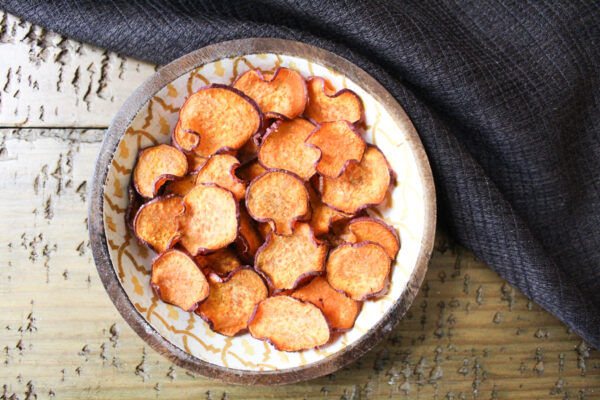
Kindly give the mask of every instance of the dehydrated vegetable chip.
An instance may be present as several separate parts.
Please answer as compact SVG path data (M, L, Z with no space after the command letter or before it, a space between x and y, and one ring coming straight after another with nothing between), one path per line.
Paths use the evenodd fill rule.
M325 177L321 178L320 190L322 197L322 201L326 204L342 212L353 214L364 208L381 203L385 198L386 193L390 183L391 176L387 161L382 153L375 146L368 146L359 164L349 164L340 177L334 179Z
M206 273L213 272L220 276L225 276L243 265L236 254L231 248L227 247L208 254L195 256L194 260L200 269L201 268Z
M163 252L174 245L180 237L178 222L178 218L184 213L185 209L184 203L182 197L173 195L153 199L142 206L137 213L133 223L135 234L142 242L152 248L159 253Z
M307 216L309 209L308 192L302 180L295 175L287 171L268 171L251 182L247 189L246 202L247 209L250 215L256 220L260 222L273 221L275 233L279 235L291 235L294 221L301 219Z
M226 189L231 191L235 196L237 200L244 198L246 187L245 183L238 178L235 174L235 170L240 164L236 157L229 154L216 154L211 156L206 162L198 171L196 180L196 184L205 183L213 183Z
M196 174L188 174L183 177L179 179L169 181L165 186L165 194L176 194L180 196L184 196L195 186L196 182Z
M202 156L208 156L214 154L223 149L237 149L243 146L260 128L262 120L262 116L256 103L238 90L224 85L214 84L203 88L190 96L182 107L179 116L180 130L197 134L200 138L198 145L191 149ZM179 145L184 148L182 144L178 141ZM174 138L178 137L175 133Z
M304 115L318 123L332 121L345 120L351 123L357 123L362 120L363 114L363 106L360 97L355 93L348 89L343 89L337 92L328 80L320 77L311 77L307 83L307 88L309 100L305 110Z
M301 177L302 179L307 180L315 173L317 164L321 156L320 150L312 146L305 143L305 140L316 127L316 126L307 120L301 118L297 118L292 120L277 120L268 130L259 148L258 157L259 161L265 168L274 169L282 169L290 171Z
M239 167L236 171L237 176L245 181L249 182L267 171L257 160L254 160L245 165Z
M152 270L151 284L154 289L162 300L179 307L186 311L192 311L196 309L199 303L205 300L209 294L209 285L204 275L190 257L183 252L176 250L170 250L161 254L153 263Z
M249 262L253 262L255 254L264 241L256 229L254 220L249 216L245 208L241 207L240 210L240 216L239 233L236 242L236 247L243 258Z
M209 157L206 157L200 156L195 153L191 152L192 153L185 153L188 160L188 173L193 173L197 172L197 170L205 164L208 158Z
M146 198L152 198L157 195L158 190L167 180L176 179L183 176L187 173L188 166L186 156L180 151L174 147L164 144L146 148L139 153L137 162L133 172L133 178L135 187L139 194Z
M391 261L384 248L377 243L369 242L362 242L355 244L342 244L331 251L326 264L326 276L329 283L332 287L345 293L354 300L360 301L383 294L387 287L388 276L390 271Z
M310 283L292 292L291 296L301 300L311 302L321 309L331 324L332 329L339 331L346 331L352 328L357 317L360 311L360 303L352 299L331 287L325 278L321 277L315 277Z
M306 139L306 143L313 145L321 151L321 158L316 168L318 173L331 178L335 178L341 175L348 163L352 162L357 163L361 161L366 145L359 132L355 129L353 125L346 121L337 121L333 122L324 122Z
M194 187L184 198L186 209L185 213L180 219L181 243L190 254L196 255L200 252L208 252L222 248L233 242L237 236L238 226L238 204L231 192L213 184L201 184Z
M324 345L329 341L331 334L330 327L327 320L320 309L313 304L287 296L280 295L268 298L260 302L255 309L254 314L248 326L251 335L255 338L271 342L278 350L291 352L305 350Z
M211 329L226 336L233 336L247 328L248 322L254 311L256 304L268 296L268 290L260 276L250 267L243 267L231 273L226 279L222 280L213 275L209 276L210 293L206 301L202 303L195 312L211 325Z
M306 223L297 223L291 236L280 236L270 233L257 253L254 267L264 275L272 288L278 291L292 289L312 276L319 275L323 272L328 249L327 245L316 240L310 226Z
M356 242L369 241L380 244L386 251L391 259L394 259L400 248L400 242L396 230L384 222L378 219L370 217L363 217L354 219L348 223L348 229L354 234Z
M351 218L352 214L346 214L333 209L322 202L319 196L309 184L308 189L310 197L310 203L312 212L309 223L317 237L328 233L333 223L347 218Z
M278 68L273 75L263 75L260 70L255 69L247 71L238 77L233 85L234 88L237 88L256 101L264 114L269 117L293 119L303 112L307 101L307 94L305 82L303 78L298 72L285 68Z

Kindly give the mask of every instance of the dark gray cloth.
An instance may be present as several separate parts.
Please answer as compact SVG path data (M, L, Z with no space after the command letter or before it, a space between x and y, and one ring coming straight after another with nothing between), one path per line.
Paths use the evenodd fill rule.
M282 1L176 1L168 2L133 0L81 1L0 0L0 7L43 27L120 53L156 63L165 63L210 43L245 37L282 37L316 45L346 57L373 75L394 95L412 119L424 143L433 169L438 194L440 221L462 243L527 296L562 320L596 348L600 347L600 5L595 1L365 1L358 0Z

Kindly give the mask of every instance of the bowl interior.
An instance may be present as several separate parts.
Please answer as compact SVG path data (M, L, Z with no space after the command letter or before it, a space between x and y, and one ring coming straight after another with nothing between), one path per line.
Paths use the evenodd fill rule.
M245 56L225 58L202 65L182 75L157 92L137 114L121 139L108 170L103 199L104 224L111 262L120 282L131 302L148 323L166 339L188 353L209 363L224 367L250 371L282 370L304 366L330 357L356 342L383 318L400 298L417 264L426 232L425 184L419 171L415 155L409 143L412 125L408 118L399 120L370 94L340 72L303 58L280 54L253 54ZM298 71L306 77L313 75L327 77L337 89L346 88L354 90L364 101L366 120L366 140L378 146L384 153L397 176L397 183L381 206L370 212L398 229L401 240L401 249L392 268L389 290L385 296L365 303L353 329L337 336L332 343L321 349L292 353L277 351L267 343L253 339L248 333L231 338L214 333L200 317L159 301L149 285L151 263L154 253L138 243L125 226L124 215L127 204L127 189L138 150L145 147L168 142L178 117L179 108L190 94L209 83L231 84L237 75L251 68L272 71L281 65Z

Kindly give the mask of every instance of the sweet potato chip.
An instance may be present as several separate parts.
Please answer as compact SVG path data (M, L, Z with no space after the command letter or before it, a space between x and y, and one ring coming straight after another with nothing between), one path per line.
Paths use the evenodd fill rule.
M172 142L175 147L184 152L188 153L193 151L199 145L200 141L200 136L196 133L186 130L182 129L180 121L179 120L176 124L171 136Z
M294 222L306 217L309 212L308 192L302 180L293 173L286 171L269 171L254 179L248 187L246 197L246 204L249 214L256 220L260 222L271 221L274 225L274 230L277 235L291 235Z
M306 139L306 143L314 146L321 151L321 158L316 167L317 172L325 177L335 178L339 177L350 162L359 163L361 160L366 147L366 143L353 125L346 121L336 121L334 122L324 122Z
M205 183L214 183L232 192L238 201L244 197L246 188L246 184L235 175L235 170L240 164L236 157L229 154L216 154L209 157L205 164L198 170L196 184Z
M239 167L236 171L236 175L241 179L247 182L251 181L265 172L267 170L256 160L254 160L245 165Z
M196 184L196 173L192 174L188 174L180 179L174 180L169 181L165 186L164 194L175 194L181 196L185 196Z
M259 148L258 155L259 162L267 169L282 169L293 172L306 181L316 172L316 166L321 156L321 151L313 146L305 144L306 139L316 127L316 126L307 120L301 118L297 118L292 120L279 120L273 123L267 131Z
M271 224L268 222L259 222L257 228L262 238L265 240L269 233L273 231Z
M180 178L186 174L188 168L187 159L183 153L174 147L164 144L146 148L140 151L133 173L134 186L140 195L145 198L153 198L157 193L160 187L168 180Z
M305 82L303 78L298 72L283 67L277 69L274 74L263 75L261 71L257 69L249 70L238 77L232 86L240 90L256 101L260 108L267 118L282 118L292 119L300 115L304 110L308 98Z
M384 199L391 180L391 174L385 157L375 146L368 146L359 164L349 164L340 177L334 179L325 177L321 177L320 191L322 196L322 201L331 207L345 213L354 214L364 208L381 203Z
M256 229L254 220L249 216L245 208L241 206L240 211L240 218L239 233L235 243L239 253L243 259L249 262L253 262L255 254L264 241L259 233Z
M179 240L180 236L178 222L178 218L184 214L185 208L182 196L170 195L168 196L156 198L146 203L138 210L133 223L134 231L139 240L157 252L160 253L170 248Z
M370 217L362 217L351 220L348 224L348 230L353 233L356 242L371 241L379 244L384 248L391 259L394 259L400 248L400 242L396 230L384 222L378 219Z
M201 268L206 274L213 272L220 276L225 276L243 265L236 254L231 248L227 247L205 255L199 255L193 258L199 268Z
M126 225L131 232L131 233L135 234L133 223L135 216L140 208L144 203L144 201L135 188L133 184L133 180L130 180L128 187L128 203L127 208L125 214L125 221Z
M209 276L210 293L206 301L202 303L196 311L199 316L206 321L215 332L228 336L233 336L247 329L249 319L252 315L257 304L268 296L267 287L259 275L250 267L246 266L236 270L223 280L214 275Z
M161 299L165 302L177 306L186 311L193 311L197 308L198 304L205 300L209 294L209 285L204 275L190 257L183 252L176 250L169 250L159 255L153 263L152 270L151 285Z
M279 291L296 288L301 283L313 276L323 274L328 247L325 243L318 242L315 238L311 228L307 223L297 223L291 236L281 236L275 235L271 232L267 237L265 242L257 252L255 260L255 268L265 276L269 284L275 291Z
M194 173L203 166L206 162L208 158L209 157L204 157L200 156L195 153L191 152L192 153L185 153L188 161L188 173Z
M179 118L181 131L197 134L200 138L197 146L193 148L185 147L178 141L179 145L183 148L192 150L202 156L209 156L223 149L239 149L255 134L259 131L262 121L262 115L255 102L238 90L225 85L213 84L201 89L189 97L180 110ZM174 139L178 136L174 134Z
M299 300L289 296L279 295L262 300L256 307L248 326L251 335L257 339L269 341L278 350L291 352L305 350L324 345L330 340L331 330L328 322L322 311L312 303Z
M352 328L359 313L361 304L342 293L332 288L325 278L319 276L314 278L310 283L294 291L291 296L301 300L310 302L319 307L327 318L333 330L338 331L346 331Z
M238 226L238 205L233 194L229 191L213 184L204 183L196 186L183 198L186 206L185 214L180 219L181 243L190 254L196 255L200 252L210 252L225 247L234 241L237 236Z
M352 214L346 214L333 209L322 202L319 196L312 187L313 186L308 185L308 189L310 198L310 203L312 212L310 221L309 223L316 236L320 236L328 233L333 223L344 219L351 218Z
M346 243L337 247L330 252L326 267L328 283L335 289L342 291L355 300L360 301L381 295L387 290L388 275L390 271L391 261L386 251L381 245L371 242L362 242L355 244Z
M320 77L311 77L307 83L308 96L309 100L304 113L305 117L313 120L319 123L331 121L345 120L351 123L357 123L361 121L363 117L363 105L359 95L348 89L343 89L336 92L335 89L328 80Z
M245 165L258 158L258 145L256 140L252 139L246 142L237 152L236 157L239 161L241 165Z

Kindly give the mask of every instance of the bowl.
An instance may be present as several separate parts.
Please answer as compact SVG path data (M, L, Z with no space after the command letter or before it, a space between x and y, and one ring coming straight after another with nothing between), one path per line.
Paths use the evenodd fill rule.
M285 384L313 378L330 373L355 360L383 339L403 316L411 304L423 280L434 243L436 213L435 192L429 163L415 128L400 105L373 77L350 62L323 49L293 41L260 38L230 41L208 46L184 56L160 69L130 96L118 112L104 138L94 172L89 198L89 229L93 254L99 275L111 299L124 319L147 344L176 364L195 373L233 383L250 384ZM372 212L399 230L401 249L392 267L389 290L383 297L365 303L353 329L338 336L327 347L294 353L281 352L247 334L227 337L214 333L200 317L159 301L149 285L152 252L139 244L126 227L124 216L128 201L127 187L138 150L144 147L168 142L178 116L178 110L187 96L208 83L230 84L238 74L252 67L271 71L280 66L294 69L306 76L315 75L327 77L338 88L346 87L355 91L363 99L366 121L366 140L377 145L382 150L397 175L397 183L384 202Z

